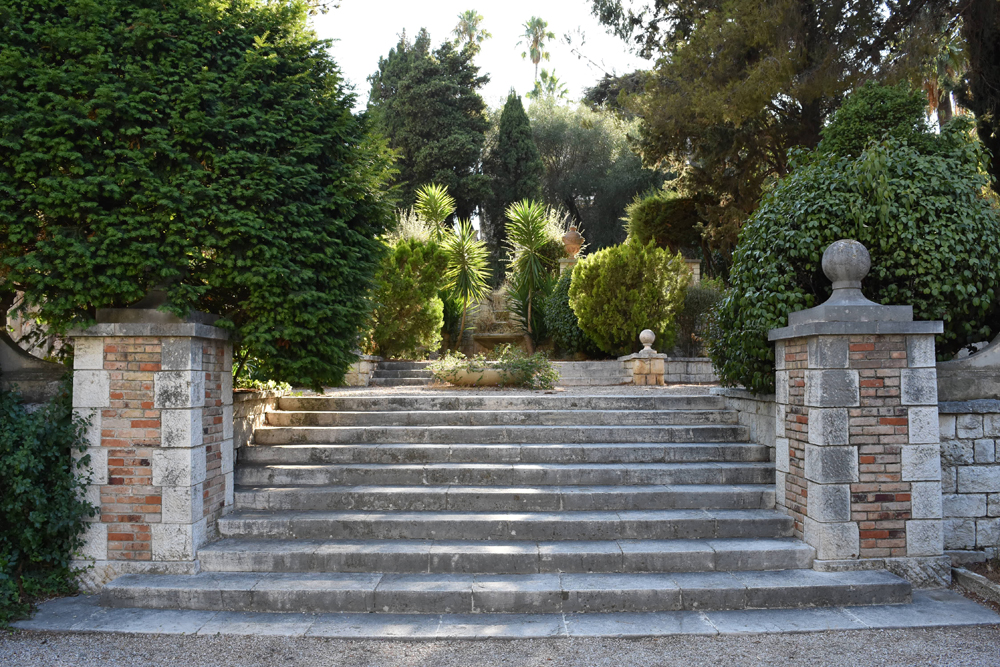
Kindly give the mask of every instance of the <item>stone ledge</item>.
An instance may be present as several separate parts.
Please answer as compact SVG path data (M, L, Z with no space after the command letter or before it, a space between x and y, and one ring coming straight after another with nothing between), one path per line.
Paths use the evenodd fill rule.
M87 559L71 561L71 569L78 570L76 577L82 591L89 593L99 592L106 584L122 575L131 574L168 574L191 575L200 573L200 564L198 560L173 562L159 561L138 561L96 560Z
M268 400L285 396L288 392L284 390L234 390L233 395L233 403L239 403L257 400Z
M995 413L1000 414L1000 400L990 399L980 399L978 400L954 401L944 401L938 403L938 410L940 414L991 414Z
M927 557L877 558L867 559L815 560L813 566L814 571L833 572L884 569L907 580L916 588L945 588L951 585L951 558L947 556Z
M912 322L890 321L881 321L853 322L835 321L833 322L815 322L795 325L769 330L768 341L776 341L822 335L936 335L943 332L943 321L918 321Z
M965 589L993 602L1000 604L1000 585L981 575L974 573L963 568L953 568L952 573L956 582Z
M763 395L759 394L755 394L743 388L713 387L709 393L714 395L743 400L747 400L765 403L769 402L771 403L775 402L776 398L774 394L769 394Z
M229 340L229 332L217 327L205 324L188 322L184 323L102 323L83 329L74 329L69 332L67 336L76 338L97 337L187 337L214 340Z

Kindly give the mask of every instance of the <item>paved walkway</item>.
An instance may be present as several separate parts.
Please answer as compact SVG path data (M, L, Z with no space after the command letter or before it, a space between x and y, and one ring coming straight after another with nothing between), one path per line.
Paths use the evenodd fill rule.
M26 630L69 632L110 632L147 634L254 635L277 635L289 637L328 637L352 639L406 638L415 640L514 639L558 637L661 637L681 635L722 635L752 633L795 633L820 631L982 625L1000 624L1000 616L951 590L914 591L912 605L792 609L634 613L543 614L537 615L503 614L433 615L387 614L290 614L113 608L99 607L96 595L57 599L41 604L34 618L16 623L15 627Z

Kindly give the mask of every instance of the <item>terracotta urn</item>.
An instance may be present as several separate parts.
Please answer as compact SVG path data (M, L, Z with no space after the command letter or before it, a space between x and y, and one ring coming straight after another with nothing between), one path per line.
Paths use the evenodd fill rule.
M575 258L577 254L582 246L585 239L577 230L576 225L571 225L568 232L562 237L567 257L571 259Z

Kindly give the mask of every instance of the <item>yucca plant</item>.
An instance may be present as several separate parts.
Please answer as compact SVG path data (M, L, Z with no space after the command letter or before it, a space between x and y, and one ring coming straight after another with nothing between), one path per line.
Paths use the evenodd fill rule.
M432 224L436 230L436 235L438 239L444 234L443 223L454 213L456 206L455 200L448 192L446 186L431 183L421 186L416 192L416 202L414 206L414 210L418 216L427 222Z
M532 323L533 303L539 296L545 296L545 289L551 285L551 276L556 264L545 251L550 238L548 231L549 222L546 208L540 203L528 199L510 205L506 211L507 221L507 243L509 251L509 269L517 276L511 281L520 286L519 291L523 294L527 304L525 322L526 331L530 336L533 332Z
M447 288L452 290L453 294L462 301L462 314L459 336L464 335L467 309L470 301L480 301L490 293L489 283L490 271L488 267L489 253L485 242L478 240L475 230L469 220L460 220L458 229L446 237L444 244L449 263L444 276Z

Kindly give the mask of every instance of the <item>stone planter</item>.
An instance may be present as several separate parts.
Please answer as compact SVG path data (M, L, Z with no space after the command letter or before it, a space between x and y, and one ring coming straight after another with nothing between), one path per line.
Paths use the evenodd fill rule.
M445 381L456 386L498 386L508 379L508 374L504 371L488 368L480 371L470 371L462 369L457 369L445 378Z

